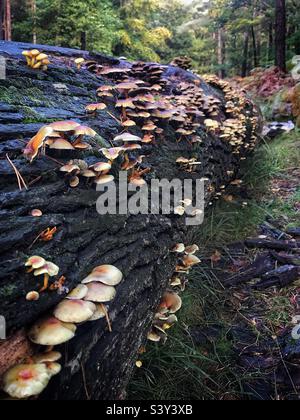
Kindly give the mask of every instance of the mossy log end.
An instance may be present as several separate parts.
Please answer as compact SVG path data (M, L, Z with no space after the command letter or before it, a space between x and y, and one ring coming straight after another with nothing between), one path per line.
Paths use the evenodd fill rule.
M126 394L126 387L135 367L139 348L144 344L157 306L177 263L177 257L169 250L178 242L191 243L194 229L185 227L185 219L177 216L154 215L100 216L96 210L96 201L99 195L94 188L82 182L76 189L71 189L59 171L59 164L45 156L39 157L30 165L21 154L25 144L42 126L51 121L72 119L94 128L100 136L83 158L91 162L99 160L101 146L110 146L112 138L122 130L114 117L120 117L113 105L109 106L109 114L103 111L95 117L85 115L85 106L96 101L96 88L112 81L85 69L77 70L72 60L80 56L106 66L131 66L129 63L87 52L44 46L37 47L49 54L52 63L46 72L33 70L27 67L21 52L37 46L0 42L0 54L6 58L6 79L0 81L0 314L6 317L9 338L0 345L0 374L9 366L19 361L34 350L26 340L26 329L63 299L64 295L49 291L42 293L38 302L28 302L25 298L27 292L38 289L39 283L32 275L26 274L24 264L29 255L40 255L59 266L61 275L66 277L65 287L72 290L96 265L113 264L123 271L125 280L117 287L117 296L109 308L113 331L109 334L105 320L87 323L79 327L75 339L59 349L63 355L63 370L50 384L40 399L123 399ZM259 114L248 99L241 113L245 116L245 136L237 154L232 145L206 130L204 126L197 127L197 135L204 141L193 144L186 139L179 142L173 127L164 122L165 136L156 140L155 144L144 144L141 153L146 156L143 166L151 168L150 178L208 178L207 202L238 176L241 159L247 157L255 142L257 126L253 121ZM195 83L201 86L205 96L219 99L219 117L223 122L232 117L226 114L226 103L224 92L213 84L207 84L196 75L169 65L165 70L164 77L168 83L161 95L180 94L180 82ZM203 162L193 173L182 172L175 160L182 156ZM48 227L57 227L57 233L51 242L34 242L35 238ZM15 173L7 158L7 154L29 185L29 190L19 191ZM41 209L43 217L34 218L29 215L32 209ZM61 161L69 161L62 156L57 158Z

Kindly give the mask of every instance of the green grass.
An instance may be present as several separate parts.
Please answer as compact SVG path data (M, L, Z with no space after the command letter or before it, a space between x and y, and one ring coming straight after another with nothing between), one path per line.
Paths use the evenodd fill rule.
M143 367L137 371L129 387L128 399L152 399L157 400L172 399L179 400L186 399L213 400L246 398L241 382L241 372L236 369L232 343L227 336L231 326L239 322L243 314L243 308L236 309L231 290L224 290L210 264L209 257L217 248L224 250L226 244L243 239L247 236L255 233L259 224L265 220L267 216L278 217L285 217L286 225L299 223L299 212L296 216L294 205L300 198L300 188L290 197L286 199L274 196L270 190L270 183L274 178L290 180L292 168L300 167L300 133L296 132L289 135L285 135L271 142L263 142L243 169L243 184L249 197L248 199L240 198L237 192L233 202L220 201L207 213L204 225L200 228L196 240L201 246L200 256L206 258L190 275L188 287L183 294L183 309L178 313L179 323L169 331L169 338L165 345L148 343L147 352L139 357L143 362ZM289 320L290 306L288 296L267 296L265 322L273 328ZM191 329L196 328L200 330L218 324L219 335L213 339L208 347L202 345L196 346L190 334ZM262 373L258 371L254 374L243 373L243 379L252 375L261 377ZM264 297L256 293L257 302Z

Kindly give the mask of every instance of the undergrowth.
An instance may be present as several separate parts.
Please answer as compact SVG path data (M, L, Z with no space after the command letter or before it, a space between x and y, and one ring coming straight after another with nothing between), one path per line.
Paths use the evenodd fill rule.
M187 289L183 294L183 309L178 313L179 322L169 333L169 338L165 345L148 343L146 353L140 356L144 366L137 370L128 390L128 399L177 400L196 400L245 399L249 390L243 389L243 384L251 375L259 378L264 375L258 371L254 373L244 372L241 377L241 372L236 367L231 334L231 329L243 319L243 308L236 308L231 289L226 291L218 280L216 272L212 270L210 257L217 248L225 252L225 245L239 240L256 233L258 225L268 217L283 218L286 226L299 223L299 213L294 208L300 201L300 192L299 185L291 189L291 194L283 198L278 194L273 193L272 187L276 182L293 180L293 171L299 167L300 157L300 135L298 131L291 134L282 136L271 142L265 141L256 151L243 168L243 178L242 191L236 193L232 202L219 201L207 214L204 224L199 230L196 240L201 246L200 254L203 263L191 272ZM263 304L267 302L264 323L272 329L289 321L290 317L289 297L283 293L265 298L256 294L256 298ZM211 328L213 336L216 330L216 338L210 341L210 345L196 343L192 331L200 332ZM257 392L253 389L250 394ZM253 324L253 332L256 332Z

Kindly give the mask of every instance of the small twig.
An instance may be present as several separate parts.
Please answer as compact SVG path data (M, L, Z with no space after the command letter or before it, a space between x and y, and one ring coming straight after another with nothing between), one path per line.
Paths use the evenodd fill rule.
M112 114L108 111L106 111L107 114L116 121L120 124L121 124L121 121L119 120Z
M6 155L6 159L7 159L9 163L12 167L16 175L18 181L18 185L21 192L24 187L27 191L28 189L26 183L23 178L19 171L9 157L7 153ZM23 187L22 188L22 183L23 185Z
M89 394L87 386L86 377L83 364L82 361L80 364L81 366L83 381L85 392L86 394L87 400L91 400L91 398Z
M44 155L45 157L60 165L60 166L64 166L65 164L47 155Z
M112 332L112 328L108 313L108 312L104 304L101 304L101 306L105 314L106 319L108 326L109 332Z

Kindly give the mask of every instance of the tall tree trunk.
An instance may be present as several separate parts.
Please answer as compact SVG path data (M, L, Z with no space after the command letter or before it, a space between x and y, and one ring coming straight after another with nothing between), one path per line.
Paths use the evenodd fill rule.
M4 30L5 34L4 37L6 41L10 41L12 40L11 23L11 4L10 0L3 0L5 1L4 12Z
M87 35L85 31L81 32L81 48L82 50L86 50L87 48Z
M286 65L286 36L287 30L286 7L286 0L275 0L276 4L275 13L275 65L280 68L283 72L287 72Z
M273 54L274 44L273 27L273 23L271 20L269 24L268 42L268 56L267 54L268 61L274 60L273 59Z
M257 68L259 66L258 61L257 46L255 30L254 26L252 24L251 29L252 38L253 46L253 63L255 68Z
M0 3L0 40L4 40L5 38L4 27L5 13L4 0L1 0Z
M37 28L36 13L37 11L36 0L30 0L30 5L32 17L33 23L33 30L32 34L33 44L37 44Z
M220 78L224 78L226 77L225 64L225 39L224 28L219 28L217 36L218 36L218 65L219 69L218 74Z
M244 35L244 42L243 59L241 76L245 77L247 76L248 68L248 62L249 44L249 33L247 30Z

